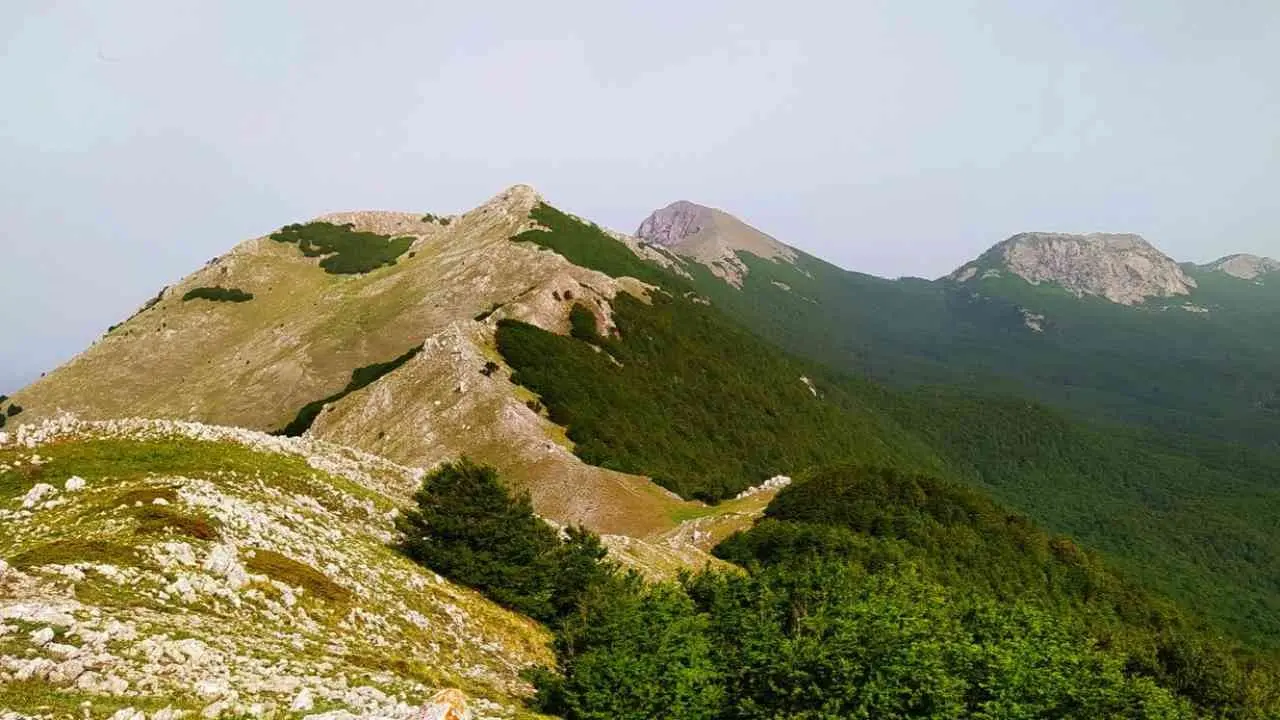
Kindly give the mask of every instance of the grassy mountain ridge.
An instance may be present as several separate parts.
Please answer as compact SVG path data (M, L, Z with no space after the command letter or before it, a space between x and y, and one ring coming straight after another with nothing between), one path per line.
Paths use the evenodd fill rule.
M535 226L528 213L539 200L532 188L516 186L448 222L418 213L342 212L242 243L164 291L156 300L71 361L15 394L13 401L26 412L6 423L37 422L66 410L87 419L155 416L272 431L286 428L425 467L465 455L497 467L509 481L530 492L540 513L564 523L584 523L599 532L641 539L677 528L674 517L697 510L643 478L586 465L570 452L562 429L529 406L530 394L509 382L493 344L498 320L512 317L565 333L574 303L589 302L604 319L611 298L635 280L618 280L572 264L559 255L508 239ZM211 287L235 288L253 298L244 302L182 301L185 294Z

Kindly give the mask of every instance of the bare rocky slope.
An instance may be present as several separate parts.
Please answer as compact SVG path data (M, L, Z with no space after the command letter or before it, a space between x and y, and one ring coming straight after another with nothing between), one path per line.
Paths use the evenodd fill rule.
M1248 254L1232 254L1224 257L1202 266L1202 269L1221 272L1234 277L1245 280L1257 280L1267 275L1280 271L1280 261L1271 258Z
M707 266L713 274L736 286L741 286L743 276L749 271L736 253L747 252L762 258L792 262L797 258L795 250L723 211L686 201L678 201L650 214L640 225L635 234L639 240L666 248L682 256Z
M1093 233L1080 235L1061 233L1032 232L1018 234L997 245L978 259L959 268L949 277L960 283L991 276L1005 270L1035 285L1046 283L1055 284L1078 296L1099 296L1118 304L1133 305L1154 297L1186 296L1192 293L1198 284L1175 261L1158 250L1140 236L1133 234Z

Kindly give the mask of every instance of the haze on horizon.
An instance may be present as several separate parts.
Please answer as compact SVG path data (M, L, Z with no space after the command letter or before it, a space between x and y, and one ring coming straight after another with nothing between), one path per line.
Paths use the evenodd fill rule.
M722 208L782 240L847 268L883 275L940 276L1017 231L1136 231L1179 260L1203 262L1233 251L1280 255L1280 4L1267 0L1220 4L1179 1L1101 2L845 3L710 2L702 3L367 3L17 2L0 6L0 86L7 106L0 118L0 331L0 392L9 392L74 355L157 291L240 241L325 212L350 208L461 212L515 182L528 182L564 209L630 233L651 210L680 198Z

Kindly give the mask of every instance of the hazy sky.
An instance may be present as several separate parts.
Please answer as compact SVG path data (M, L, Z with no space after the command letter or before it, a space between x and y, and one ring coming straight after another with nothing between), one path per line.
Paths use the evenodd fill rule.
M5 0L0 15L0 390L12 390L77 352L159 289L240 241L327 211L368 208L459 213L515 182L531 182L554 204L628 232L651 210L679 198L723 207L785 241L850 268L886 275L940 275L1016 231L1137 231L1179 259L1202 261L1236 250L1280 256L1280 7L1276 0L921 2L484 2L69 2Z

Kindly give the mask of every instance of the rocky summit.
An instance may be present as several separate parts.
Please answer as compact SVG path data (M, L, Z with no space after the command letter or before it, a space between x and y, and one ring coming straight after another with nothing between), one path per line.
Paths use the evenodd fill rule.
M1196 281L1185 273L1177 263L1137 234L1092 233L1080 234L1030 232L1015 235L994 247L975 261L962 266L948 277L962 283L996 276L1005 270L1035 285L1046 283L1055 284L1078 296L1099 296L1116 303L1127 305L1139 304L1150 298L1189 295L1197 286Z
M1202 269L1220 272L1243 280L1257 280L1266 275L1280 271L1280 261L1271 258L1248 254L1233 254L1221 258L1203 266Z
M740 286L748 268L737 253L744 252L763 258L793 262L797 256L795 250L723 211L686 201L677 201L650 214L640 225L635 234L641 241L665 247L679 255L706 265L715 275L736 286Z

